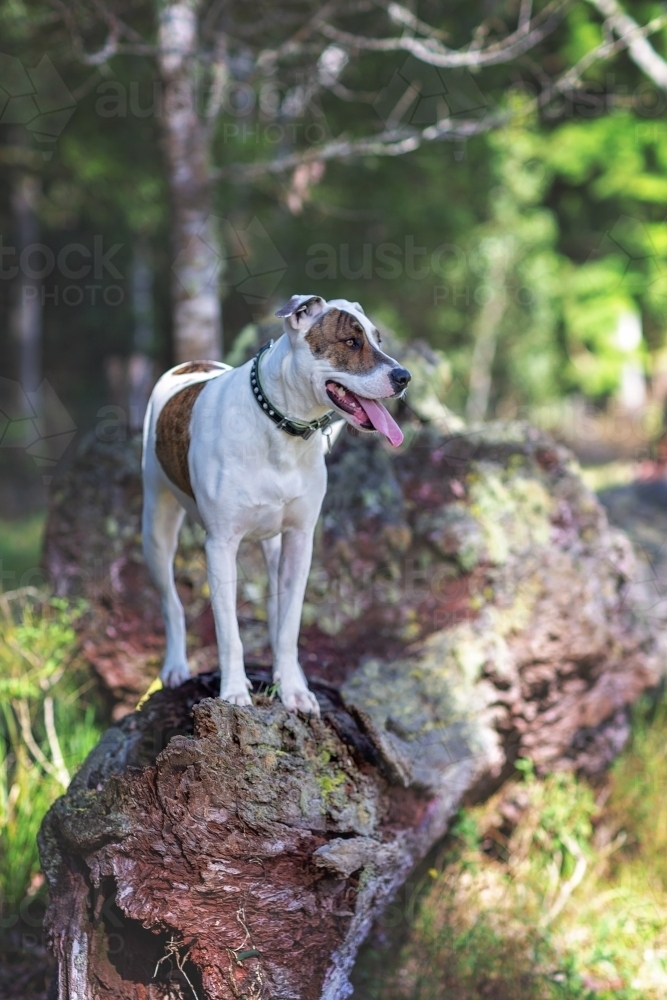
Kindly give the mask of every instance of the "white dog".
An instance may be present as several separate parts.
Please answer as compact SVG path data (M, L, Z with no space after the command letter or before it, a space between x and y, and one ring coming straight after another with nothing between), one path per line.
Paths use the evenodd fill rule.
M321 434L338 414L357 430L382 432L395 447L403 441L401 430L378 399L402 394L411 374L380 349L378 332L358 303L297 294L276 314L284 319L285 334L237 370L216 362L195 362L178 365L161 377L153 391L145 418L143 460L144 503L142 524L144 552L151 575L160 592L166 629L166 658L160 675L165 686L174 687L189 678L184 612L174 584L173 561L185 511L206 529L206 558L219 653L222 699L237 705L251 705L236 614L238 546L244 537L261 541L269 576L268 621L273 657L273 675L286 708L319 715L318 702L309 690L298 660L297 644L305 589L311 561L314 531L327 485Z

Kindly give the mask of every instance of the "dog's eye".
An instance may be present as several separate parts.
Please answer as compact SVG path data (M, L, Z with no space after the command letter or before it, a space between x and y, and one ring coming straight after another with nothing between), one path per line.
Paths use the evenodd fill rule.
M359 347L359 341L355 338L348 338L345 342L345 343L348 347L357 348Z

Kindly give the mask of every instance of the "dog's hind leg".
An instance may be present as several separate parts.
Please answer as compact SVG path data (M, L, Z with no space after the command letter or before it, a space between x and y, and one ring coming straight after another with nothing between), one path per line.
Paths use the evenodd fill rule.
M278 592L279 582L279 568L281 549L281 535L276 535L270 538L261 541L261 545L267 569L268 582L267 612L270 643L275 656L277 646L278 627L279 617L279 596Z
M176 687L190 677L186 653L186 634L184 610L175 586L173 571L173 562L177 547L179 531L185 514L184 509L168 488L154 475L148 474L144 480L144 502L142 518L142 528L144 553L151 576L160 594L166 633L166 654L160 677L165 687Z

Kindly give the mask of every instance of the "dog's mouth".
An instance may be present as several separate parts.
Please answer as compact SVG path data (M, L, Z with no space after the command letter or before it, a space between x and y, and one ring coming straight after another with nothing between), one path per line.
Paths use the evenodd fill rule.
M349 415L353 424L364 430L381 432L395 448L403 442L403 434L399 426L383 405L378 401L358 396L350 390L331 379L325 383L327 395L337 409Z

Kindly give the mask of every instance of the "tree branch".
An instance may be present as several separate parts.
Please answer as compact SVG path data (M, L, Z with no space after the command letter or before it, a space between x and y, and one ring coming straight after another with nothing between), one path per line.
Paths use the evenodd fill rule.
M357 0L352 4L343 5L337 0L332 0L323 6L290 37L276 48L262 50L257 57L257 65L266 72L270 72L275 65L282 59L302 54L308 41L317 34L320 26L328 16L361 13L373 9L374 4L368 0Z
M99 66L108 62L113 56L121 54L138 55L155 55L155 48L144 41L138 33L122 21L102 3L97 0L94 5L109 28L107 38L104 44L96 53L86 53L81 34L73 12L64 0L51 0L55 7L59 10L68 29L78 58L84 65ZM129 39L129 43L121 44L122 37Z
M446 48L431 35L424 40L408 37L378 39L355 35L338 29L323 21L317 29L331 41L359 51L407 51L422 62L442 68L480 67L508 62L532 48L546 37L561 21L569 4L568 0L554 0L528 25L523 25L501 42L496 42L480 50L457 51Z
M630 57L641 70L658 86L663 89L667 89L667 63L655 50L647 39L646 35L652 32L647 30L654 22L644 28L640 27L636 21L622 9L617 0L588 0L604 16L608 25L625 44Z
M424 142L439 141L463 141L482 133L508 124L519 117L523 118L546 106L556 96L578 87L582 76L595 62L606 59L629 46L630 42L661 29L667 22L666 16L654 19L643 28L636 26L631 39L627 36L602 42L588 53L550 85L518 111L499 111L478 119L455 119L450 116L422 130L405 127L387 129L373 137L358 139L340 138L308 150L285 155L264 163L246 164L213 172L213 179L229 179L245 182L270 174L279 174L310 162L349 158L366 155L395 156L414 151Z
M449 37L447 33L431 26L417 18L413 13L401 4L394 2L387 4L385 9L392 20L428 37L445 40Z
M213 179L235 179L243 181L254 180L267 174L277 174L293 169L299 165L313 162L372 155L397 156L417 149L423 141L438 139L463 140L502 124L510 116L506 113L477 120L462 119L458 122L451 118L443 119L435 125L423 130L404 128L387 129L375 136L356 139L339 138L306 151L289 154L264 163L248 163L214 171Z
M518 29L520 31L528 31L530 25L532 14L532 0L521 0L521 4L519 16Z

